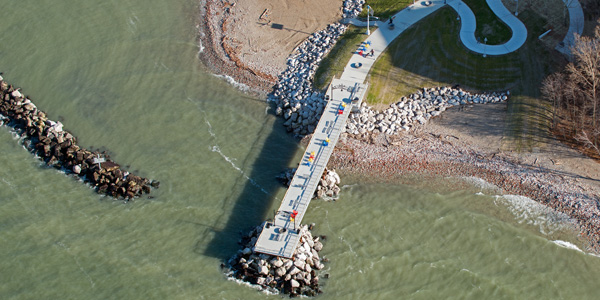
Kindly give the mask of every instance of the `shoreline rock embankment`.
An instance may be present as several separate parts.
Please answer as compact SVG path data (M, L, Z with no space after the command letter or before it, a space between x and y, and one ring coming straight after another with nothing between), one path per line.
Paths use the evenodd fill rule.
M323 93L313 89L313 78L320 62L333 47L340 37L346 30L348 26L341 23L333 23L323 30L313 33L299 45L288 59L286 70L280 74L272 92L268 95L268 101L275 103L276 115L283 116L286 120L284 124L288 131L299 137L304 136L313 132L326 105ZM348 19L356 17L362 10L363 0L345 0L342 7L342 19Z
M416 124L424 124L433 117L441 115L447 108L455 106L463 106L469 104L475 104L498 103L508 100L510 92L472 94L459 88L443 87L437 87L435 88L425 88L407 97L401 97L400 101L393 103L386 109L382 111L376 111L369 107L363 102L358 111L354 111L350 114L348 122L346 124L346 133L353 135L359 135L364 138L369 133L374 132L384 133L388 135L396 134L410 129Z
M341 182L340 176L336 172L334 169L329 169L325 168L322 176L317 186L317 188L313 196L313 199L316 198L327 200L337 200L341 190L339 186ZM286 186L289 187L297 169L295 168L289 168L276 178Z
M100 152L87 150L77 145L77 139L69 132L63 129L63 123L48 119L46 113L38 109L34 103L13 86L7 84L0 75L0 125L5 125L13 128L23 139L23 145L28 151L36 155L47 165L63 171L68 174L72 174L90 184L99 194L104 194L116 198L122 198L129 200L150 193L152 187L158 188L159 182L140 177L123 170L105 154ZM95 162L98 158L103 159L105 162Z
M250 283L261 290L277 293L289 294L291 296L315 296L323 292L319 288L319 271L325 267L323 263L328 260L320 257L319 252L323 249L322 237L313 237L311 230L314 225L300 225L300 242L291 259L253 252L253 248L265 224L261 224L242 237L241 243L242 249L229 260L226 272L228 277Z

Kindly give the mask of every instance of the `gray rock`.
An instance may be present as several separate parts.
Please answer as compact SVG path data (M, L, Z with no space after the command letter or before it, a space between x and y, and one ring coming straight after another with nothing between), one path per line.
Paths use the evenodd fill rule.
M300 287L300 286L299 282L293 279L291 279L290 282L291 287L294 288Z

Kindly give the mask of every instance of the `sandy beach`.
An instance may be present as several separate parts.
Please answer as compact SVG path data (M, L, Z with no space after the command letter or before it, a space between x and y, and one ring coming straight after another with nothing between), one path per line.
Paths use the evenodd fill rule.
M199 58L216 74L229 76L239 83L246 85L250 91L263 97L272 90L272 86L276 83L277 77L285 68L288 57L298 45L312 33L323 29L329 24L336 22L341 18L341 0L330 0L326 1L312 0L297 1L293 0L276 1L271 0L236 1L216 0L206 0L206 5L201 10L199 29L199 41L203 50Z
M376 181L386 182L408 175L420 175L436 177L477 177L499 187L503 193L526 196L566 214L574 219L583 240L587 241L587 250L596 253L600 253L600 209L597 202L600 192L600 164L578 153L548 136L541 137L534 148L516 149L507 139L505 117L506 103L500 104L470 105L465 109L451 108L438 117L405 133L393 136L375 135L360 138L348 136L340 140L328 166L347 174L366 176ZM241 1L234 4L225 1L207 0L199 39L204 49L200 56L213 73L226 75L249 87L251 91L263 95L269 93L277 79L278 74L284 70L287 57L302 40L310 34L339 19L341 1L326 1L322 4L313 0L299 2L287 0L281 3L269 0ZM318 4L320 8L318 17L303 18ZM267 18L260 19L264 12L271 13Z

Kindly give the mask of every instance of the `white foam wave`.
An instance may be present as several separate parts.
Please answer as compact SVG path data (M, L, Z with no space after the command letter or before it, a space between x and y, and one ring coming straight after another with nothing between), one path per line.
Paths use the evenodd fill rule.
M215 77L223 79L230 84L239 89L243 91L248 91L249 89L250 88L246 85L238 82L233 78L231 76L225 75L217 75L213 74Z
M2 178L2 180L11 190L15 190L16 187L15 186L12 182L8 181L4 178Z
M216 138L216 136L214 132L212 130L212 126L210 122L208 120L206 116L206 112L205 115L205 122L208 126L208 131L210 135L214 138Z
M353 184L349 185L344 185L340 188L343 189L352 189L354 187L358 186L358 184Z
M573 220L563 213L558 212L527 197L516 195L504 195L502 196L496 196L495 202L506 205L520 223L524 223L539 227L540 233L547 235L559 230L563 229L573 224Z
M263 193L268 194L269 194L267 191L254 180L245 174L245 172L234 163L235 158L233 159L227 156L223 153L218 145L213 146L208 148L213 152L215 152L221 155L221 157L231 164L231 166L242 174L251 184L260 189Z
M61 242L56 242L56 246L57 245L64 249L66 252L68 254L73 258L76 264L79 268L82 273L86 276L91 285L92 289L95 287L95 283L91 277L88 273L83 267L80 263L76 255L72 254L70 250L70 247L67 246Z
M499 188L495 185L486 181L485 180L478 177L470 176L466 176L468 177L462 177L462 179L471 184L482 189L499 190Z
M554 240L553 243L561 247L569 249L574 250L581 252L583 252L580 248L573 244L572 243L560 240Z
M198 106L198 108L202 113L204 116L204 120L205 122L208 126L208 131L210 135L214 138L216 138L216 136L214 132L212 130L212 126L208 119L208 115L207 115L206 111L205 111L199 107L198 103L195 102L193 98L188 97L187 100Z
M203 52L205 48L202 44L201 40L199 40L198 49L199 47L198 55L199 55Z
M266 289L259 285L252 284L248 282L238 279L234 278L230 275L227 276L228 280L233 281L241 285L245 285L246 286L260 291L268 295L277 295L280 293L276 290L271 288L272 289Z

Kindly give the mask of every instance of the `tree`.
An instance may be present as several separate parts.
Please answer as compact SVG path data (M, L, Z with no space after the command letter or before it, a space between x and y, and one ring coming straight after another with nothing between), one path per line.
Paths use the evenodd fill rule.
M573 54L574 62L567 65L567 72L572 82L579 86L579 90L584 96L582 105L582 109L589 105L592 107L592 127L597 129L597 117L598 105L600 94L600 26L596 27L594 37L587 37L575 36L575 45L571 47L571 53Z
M556 131L558 123L562 123L561 135L573 141L599 155L600 151L599 141L600 137L600 122L599 118L600 110L600 25L594 29L594 35L590 37L575 36L575 45L571 48L573 61L567 65L564 71L552 74L543 81L541 90L545 99L552 102L553 112L553 119L552 126Z

